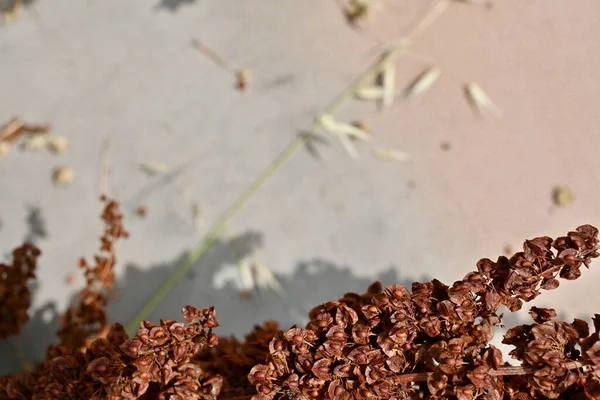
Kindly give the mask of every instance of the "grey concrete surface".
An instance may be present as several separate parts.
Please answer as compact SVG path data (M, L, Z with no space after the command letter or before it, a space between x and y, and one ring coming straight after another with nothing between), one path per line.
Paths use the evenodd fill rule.
M110 194L121 201L132 238L118 245L119 298L109 307L113 320L127 321L206 232L209 226L316 115L377 57L380 46L405 34L426 12L432 1L381 1L371 20L355 30L348 26L335 1L181 0L113 0L99 1L39 0L12 23L0 26L0 121L19 113L32 122L51 122L54 132L69 137L72 150L63 155L14 151L0 159L0 251L7 253L25 238L34 238L43 251L30 324L23 336L28 359L38 358L55 331L57 317L76 293L77 285L68 285L65 277L76 270L78 257L93 255L99 234L100 148L107 137L110 142ZM372 280L404 283L435 277L450 283L472 269L480 257L497 257L506 245L517 247L523 239L539 235L560 235L582 223L598 223L598 123L600 71L597 67L600 42L599 2L579 0L576 7L560 0L496 1L493 10L456 3L414 46L410 56L398 62L398 91L432 61L444 71L441 79L424 97L398 102L383 113L370 103L353 102L339 113L340 120L364 120L381 141L412 154L412 163L385 162L373 158L363 145L360 161L350 159L334 137L319 147L319 159L307 151L299 152L233 219L226 232L151 317L177 318L182 305L216 306L222 334L242 334L265 319L277 319L284 325L303 323L308 308L349 291L363 291ZM235 268L240 251L266 263L279 276L288 296L269 294L240 300ZM596 313L598 269L591 269L585 279L543 296L537 304L555 306L568 318ZM502 120L474 116L462 98L461 83L472 80L480 83L504 112ZM234 66L250 65L254 78L247 94L236 91L234 78L189 45L192 38L199 38ZM550 192L557 183L572 187L576 201L564 210L552 206ZM52 167L66 163L75 169L75 181L67 188L55 188L51 179ZM142 162L165 162L179 171L168 177L150 177L139 170ZM180 193L184 188L204 208L204 227L195 231L189 204ZM17 368L12 347L0 342L2 374ZM149 208L144 220L134 214L140 204ZM439 147L444 141L452 145L448 152Z

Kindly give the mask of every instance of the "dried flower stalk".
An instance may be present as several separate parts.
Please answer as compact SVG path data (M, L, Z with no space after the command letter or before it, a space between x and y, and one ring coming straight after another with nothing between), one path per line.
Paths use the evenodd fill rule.
M20 247L13 250L12 254L13 260L11 264L0 263L0 340L19 334L22 328L29 320L27 312L31 304L31 292L29 286L30 281L35 278L35 271L40 250L31 244L25 244Z
M116 262L115 247L116 241L122 238L127 238L128 234L122 224L123 217L119 210L119 205L116 201L103 198L105 205L101 218L105 225L104 231L100 239L101 244L99 254L94 256L94 264L90 265L83 257L78 264L83 271L87 285L80 292L80 302L70 306L61 319L61 328L58 333L62 345L72 349L84 348L102 332L107 332L107 318L104 308L107 303L114 284L115 275L114 268Z

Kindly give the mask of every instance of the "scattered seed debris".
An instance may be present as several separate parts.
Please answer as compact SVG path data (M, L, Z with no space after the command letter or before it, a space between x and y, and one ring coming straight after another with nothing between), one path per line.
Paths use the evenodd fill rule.
M510 245L508 244L504 246L503 253L508 256L510 256L515 253L514 248Z
M384 108L389 108L392 104L394 100L396 94L395 83L395 66L390 59L383 67L381 75L381 79L383 90L382 104Z
M140 217L141 218L145 218L147 215L147 207L144 205L140 205L136 210L136 215Z
M71 286L75 284L77 281L77 274L75 273L68 273L65 279L66 284Z
M73 181L74 177L74 171L71 167L65 166L59 166L54 169L53 176L53 181L56 186L67 186Z
M574 193L570 189L562 186L558 186L553 189L552 196L554 204L560 207L565 207L571 204L575 199Z
M10 151L10 144L4 141L0 141L0 157L7 155Z
M238 268L238 272L240 280L240 294L242 297L246 296L250 296L254 289L255 285L251 267L249 261L245 259L239 260Z
M366 124L362 121L360 120L356 120L351 122L351 125L357 128L361 131L367 134L369 134L370 131Z
M444 151L449 151L451 149L451 145L450 142L442 142L440 145L441 150Z
M424 71L409 85L404 94L406 98L420 95L424 93L428 90L436 83L439 78L441 74L441 70L435 67L431 67Z
M21 137L27 135L32 142L28 144L25 143L23 147L27 149L28 145L31 149L38 147L43 144L43 139L37 139L36 136L46 136L50 128L49 125L26 125L21 116L16 116L0 128L0 156L6 155L10 150L11 145Z
M22 148L28 151L38 151L47 149L52 152L58 154L67 151L69 143L67 138L63 136L57 136L47 133L40 133L28 137L23 143Z
M407 162L411 160L411 158L409 154L405 152L398 150L390 148L380 148L376 147L372 149L374 157L381 160Z
M37 151L48 148L48 134L43 135L38 135L32 136L26 139L23 143L23 149L29 151Z
M172 172L172 168L166 164L162 163L142 163L140 166L143 171L150 175L166 175Z
M271 270L263 263L258 262L254 264L254 273L256 278L256 282L258 287L263 290L268 290L273 291L277 293L282 296L286 293L283 288Z
M339 136L348 136L367 141L369 141L373 138L363 130L351 124L344 123L336 120L332 115L328 114L322 114L317 117L317 121L324 130L331 133L335 134Z
M370 16L372 8L371 1L365 0L349 0L344 6L344 14L349 24L355 25L361 20L367 19Z
M0 141L8 143L13 141L20 135L21 131L25 125L23 119L19 116L15 117L0 128Z
M49 150L57 154L59 154L67 152L69 148L69 141L67 137L63 136L53 135L49 135L47 139L47 146Z
M501 116L501 112L499 108L495 105L481 87L475 83L471 82L466 84L464 88L465 94L467 100L471 105L474 110L481 114L485 111L489 112L493 115L498 118Z
M230 64L215 51L210 48L199 40L195 38L192 41L192 46L202 53L222 69L234 75L236 79L236 87L239 91L243 92L247 91L251 82L252 74L252 70L248 67L244 67L237 69L233 68Z
M237 82L236 83L236 87L239 91L243 92L247 91L252 79L252 71L249 67L244 67L237 70L235 74Z
M359 139L365 141L371 141L372 137L365 131L351 124L344 123L336 120L331 114L322 114L317 117L316 121L322 129L337 136L340 140L345 149L352 158L356 159L359 157L356 149L352 143L352 139Z
M6 24L14 22L18 17L21 11L21 0L15 0L11 3L9 3L8 7L7 7L3 10L2 11L2 18L4 22Z
M365 86L356 90L354 94L355 98L362 100L372 101L375 100L383 100L383 88L376 86Z

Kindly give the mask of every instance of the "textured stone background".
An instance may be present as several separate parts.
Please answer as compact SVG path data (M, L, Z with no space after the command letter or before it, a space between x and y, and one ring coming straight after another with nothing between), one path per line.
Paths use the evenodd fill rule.
M5 255L41 224L45 234L36 238L43 251L31 322L23 337L30 360L40 355L56 327L56 313L62 311L78 288L65 282L80 256L91 256L97 246L100 145L110 138L110 193L121 201L132 238L118 246L120 298L110 307L114 319L125 321L132 316L225 209L298 133L377 56L379 46L408 32L433 3L421 0L383 0L371 19L358 30L348 27L335 1L311 0L127 0L39 0L12 24L0 26L0 121L21 113L28 122L51 122L54 132L69 137L72 151L62 156L14 151L0 160L0 249ZM414 156L409 164L375 160L364 146L360 161L350 160L336 140L319 148L320 160L301 150L232 221L226 233L152 316L177 319L182 304L216 305L222 333L242 334L264 319L277 319L284 325L303 323L307 309L319 302L337 298L347 291L362 291L375 278L391 283L436 277L450 283L472 269L480 257L497 257L507 245L518 247L523 239L539 235L561 235L583 223L600 224L598 177L600 168L597 114L600 107L600 3L595 0L497 0L493 9L455 3L413 47L411 56L398 61L398 89L408 84L432 59L444 71L440 82L422 97L399 102L381 113L373 104L353 102L338 115L341 120L364 119L379 139ZM288 296L268 294L246 301L239 299L235 253L251 252L278 274ZM541 297L538 303L556 307L568 318L597 312L599 267L585 272L584 279ZM233 78L189 45L196 36L235 66L249 65L255 73L250 92L242 94L233 89ZM503 110L503 119L475 116L463 100L460 84L476 80ZM72 165L76 175L72 186L61 190L52 185L51 170L58 164ZM179 192L187 186L190 197L200 202L205 213L205 228L195 231L189 207ZM569 185L577 198L571 206L559 209L552 205L551 192L555 185ZM139 170L140 162L164 162L179 170L171 177L149 177ZM0 343L2 374L16 366L11 346ZM148 217L140 220L133 211L140 205L148 206ZM443 142L451 143L450 151L440 149Z

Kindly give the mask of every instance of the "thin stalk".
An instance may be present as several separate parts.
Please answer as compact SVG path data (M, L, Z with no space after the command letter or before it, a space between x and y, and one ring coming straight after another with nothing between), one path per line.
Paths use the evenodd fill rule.
M178 282L225 229L230 220L287 161L314 136L321 125L316 119L305 132L307 133L296 138L288 146L264 171L229 207L215 222L202 240L188 255L182 263L177 266L171 276L156 290L148 301L136 315L131 319L126 328L129 334L133 335L138 328L141 321L146 320ZM338 96L330 105L323 110L322 114L333 114L340 110L354 95L359 88L376 78L384 66L407 51L412 38L421 34L438 18L446 7L448 0L440 0L410 33L409 37L398 42L353 83Z

